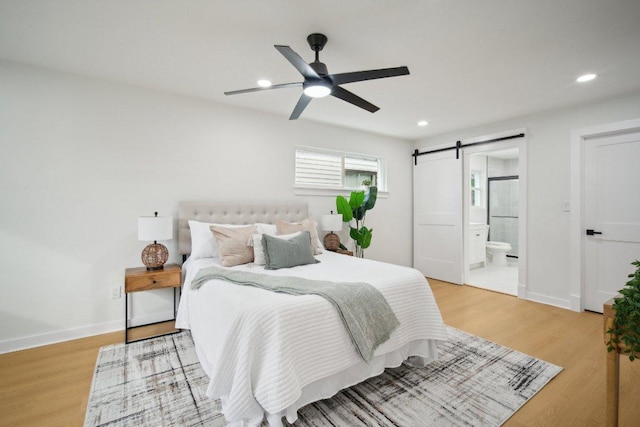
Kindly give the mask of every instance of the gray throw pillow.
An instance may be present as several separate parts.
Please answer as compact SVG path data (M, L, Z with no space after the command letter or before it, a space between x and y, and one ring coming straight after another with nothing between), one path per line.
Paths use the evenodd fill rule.
M311 238L309 231L303 231L298 235L287 240L280 239L263 233L262 244L266 262L265 269L272 270L294 267L294 266L318 263L319 261L314 258L311 246Z

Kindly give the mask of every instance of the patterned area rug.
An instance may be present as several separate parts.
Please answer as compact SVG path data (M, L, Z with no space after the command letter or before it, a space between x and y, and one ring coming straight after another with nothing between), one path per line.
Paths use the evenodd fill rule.
M499 426L560 372L562 368L455 329L448 327L450 341L440 347L441 360L422 368L400 367L386 370L383 374L340 392L331 398L310 404L299 410L298 426ZM101 348L94 375L84 426L225 426L225 420L220 411L220 402L208 399L205 394L208 380L197 359L190 334L185 332L130 344L117 344Z

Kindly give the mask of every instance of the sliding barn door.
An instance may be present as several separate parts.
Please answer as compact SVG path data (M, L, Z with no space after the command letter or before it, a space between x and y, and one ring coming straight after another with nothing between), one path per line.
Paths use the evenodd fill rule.
M414 167L414 267L422 272L425 276L457 284L462 284L463 241L462 232L463 207L462 202L463 175L462 160L456 158L455 149L438 153L428 154L417 157L417 163Z

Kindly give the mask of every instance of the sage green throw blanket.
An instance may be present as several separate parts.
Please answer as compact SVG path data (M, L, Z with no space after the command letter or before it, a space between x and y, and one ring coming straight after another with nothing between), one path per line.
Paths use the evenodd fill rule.
M366 362L370 361L377 347L389 339L391 334L400 324L396 316L382 294L370 284L358 282L339 283L286 276L276 276L221 268L213 266L200 270L190 285L193 290L198 289L206 282L215 278L240 285L252 286L267 290L294 295L317 295L324 298L334 305L357 351Z

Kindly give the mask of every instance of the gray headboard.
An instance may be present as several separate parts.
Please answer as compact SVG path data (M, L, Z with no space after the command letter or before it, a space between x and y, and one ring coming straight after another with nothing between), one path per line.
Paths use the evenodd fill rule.
M283 202L256 202L252 203L232 202L179 202L178 221L179 254L186 255L191 253L191 236L188 221L193 220L212 223L233 224L274 223L276 219L291 222L303 220L308 217L308 206L306 202L294 201Z

